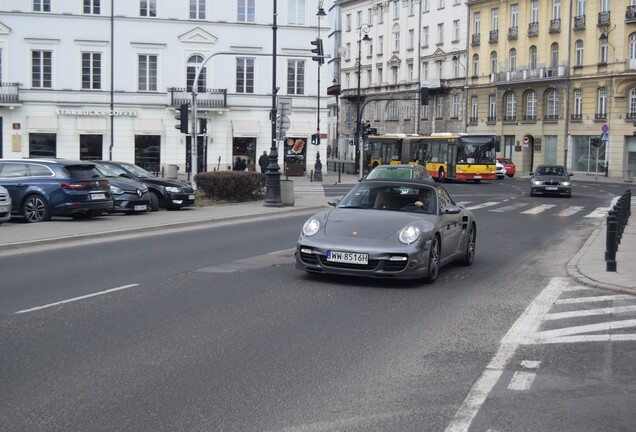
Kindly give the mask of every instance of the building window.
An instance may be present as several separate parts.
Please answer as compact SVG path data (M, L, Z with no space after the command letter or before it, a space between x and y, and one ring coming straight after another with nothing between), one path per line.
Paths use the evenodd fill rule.
M495 121L496 119L497 104L496 103L497 100L496 95L490 95L489 97L488 118L489 121Z
M559 56L559 46L556 42L551 45L551 52L550 67L552 68L556 68L558 64Z
M92 53L84 52L82 55L82 89L93 90L97 90L101 89L101 76L102 72L101 53Z
M530 22L531 24L540 22L539 21L539 1L537 0L531 0L530 5Z
M378 55L382 55L383 53L383 36L381 35L379 36L378 37L378 45L379 43L378 50Z
M138 60L138 91L157 91L158 61L157 55L147 55L139 55Z
M378 10L378 23L380 24L384 22L384 9L383 7L379 7Z
M558 119L559 111L559 96L557 90L549 90L547 97L547 115L549 120L554 120Z
M479 56L478 54L474 54L472 63L473 65L473 71L472 75L474 76L478 76L479 72Z
M519 19L518 4L512 4L510 8L510 19L511 25L510 23L511 28L518 28L519 24Z
M602 87L598 89L597 110L597 114L601 116L605 116L607 111L607 89L606 87Z
M254 93L254 58L236 58L236 93Z
M439 23L437 27L437 43L438 45L442 45L444 42L444 25L443 23Z
M471 99L471 116L470 120L473 122L477 122L478 120L478 107L479 109L478 102L478 96L472 96Z
M32 88L52 88L52 51L46 51L34 50L32 53Z
M438 0L438 9L442 9L445 8L445 0Z
M352 19L351 14L347 14L345 20L345 27L346 31L351 31L352 29Z
M423 47L427 47L429 44L429 38L430 36L429 31L429 27L427 26L422 28L422 45Z
M490 55L490 73L493 74L497 73L497 53L496 51L492 51Z
M442 95L438 95L436 99L435 113L435 117L442 120L443 116L444 98Z
M187 86L187 91L192 93L192 89L197 69L202 64L204 60L203 56L199 55L192 55L188 60L187 68L186 72ZM204 93L206 90L207 76L207 71L204 66L199 73L199 76L197 86L197 92Z
M477 35L480 34L480 12L476 12L474 13L473 26L473 34Z
M583 66L584 44L582 40L577 40L575 44L575 66Z
M509 52L509 67L510 71L516 71L517 67L517 53L515 48L512 48Z
M529 91L526 96L526 110L525 115L527 120L536 120L537 116L537 106L538 100L537 95L535 91Z
M453 94L452 99L451 117L457 119L459 118L460 110L460 98L458 95L454 95Z
M397 67L393 67L391 68L393 79L393 84L398 84L398 69Z
M444 75L443 74L443 63L441 60L437 60L439 61L436 61L437 77L438 79L442 79Z
M506 119L504 120L512 121L516 120L516 94L511 92L506 95Z
M561 1L559 0L553 0L552 9L552 19L554 20L558 20L562 17L560 15L561 9Z
M636 88L634 88L629 92L628 118L632 119L636 119Z
M414 66L412 63L408 63L410 64L407 64L407 80L410 82L412 82L414 78Z
M84 0L83 3L83 12L84 14L88 14L99 15L100 13L100 0Z
M390 101L387 103L386 110L386 120L394 120L394 121L399 119L399 110L397 101Z
M536 46L531 46L529 52L529 63L530 69L534 70L537 69L537 60L538 62L537 54L537 50Z
M422 65L422 80L428 80L429 78L429 63L427 62L423 62Z
M576 16L578 17L585 16L586 0L577 0L577 11Z
M583 97L582 90L580 89L575 89L574 92L574 106L573 113L576 119L581 119L582 117L583 103Z
M422 0L422 12L425 13L430 11L430 0Z
M455 58L452 59L453 71L453 77L455 78L459 78L460 68L459 69L460 64L459 63L459 59L455 57Z
M398 20L400 15L400 4L399 0L397 0L393 2L393 18L394 20Z
M460 20L454 20L453 23L453 41L459 41L460 39Z
M157 5L156 0L140 0L140 16L145 17L156 17L157 15Z
M630 69L636 69L634 66L636 63L636 33L632 33L629 37L629 44L628 49L629 51Z
M238 0L237 7L237 20L240 22L251 22L251 23L255 22L255 0Z
M288 24L297 25L305 25L305 6L306 0L288 0Z
M51 0L33 0L33 11L36 12L51 12Z
M493 8L491 11L491 30L495 31L498 30L498 24L499 8Z
M190 10L189 15L190 19L200 20L204 20L206 17L206 0L189 0L190 6Z
M304 70L305 62L301 60L288 60L287 65L287 94L294 95L300 95L304 94Z
M356 15L356 28L360 28L362 24L362 11L358 11Z
M400 32L399 30L393 32L393 51L395 52L399 52L400 48Z
M414 37L415 36L414 29L410 29L408 32L408 49L413 49L415 44Z
M377 68L378 84L381 84L383 81L383 68L381 67L379 67Z
M603 35L599 40L599 63L604 64L608 63L608 40L607 36Z

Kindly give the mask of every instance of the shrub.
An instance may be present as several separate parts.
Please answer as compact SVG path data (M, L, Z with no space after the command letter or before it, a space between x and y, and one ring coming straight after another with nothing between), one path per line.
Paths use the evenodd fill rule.
M241 171L213 171L196 174L195 179L198 188L208 197L212 199L234 202L239 202L254 201L263 199L265 195L265 190L266 178L265 174L259 172Z

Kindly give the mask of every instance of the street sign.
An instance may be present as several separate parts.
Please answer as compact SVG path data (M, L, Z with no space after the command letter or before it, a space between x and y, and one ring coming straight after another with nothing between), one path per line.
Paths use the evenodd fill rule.
M276 122L276 127L280 134L284 134L290 127L290 121L289 117L285 115L282 115L277 117Z
M278 108L280 112L280 115L285 116L291 115L292 98L290 97L278 97Z
M608 140L608 134L607 132L603 132L601 136L601 141L607 142Z
M603 124L601 130L603 134L607 134L609 132L609 128L607 124Z

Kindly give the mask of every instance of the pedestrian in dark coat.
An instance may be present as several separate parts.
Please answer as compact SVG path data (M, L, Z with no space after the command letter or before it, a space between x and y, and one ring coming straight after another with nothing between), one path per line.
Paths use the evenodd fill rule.
M268 165L269 165L269 158L266 151L264 151L262 155L259 158L258 163L260 167L262 173L266 173Z
M234 166L234 170L237 171L245 171L246 167L246 164L244 160L237 156L236 161Z

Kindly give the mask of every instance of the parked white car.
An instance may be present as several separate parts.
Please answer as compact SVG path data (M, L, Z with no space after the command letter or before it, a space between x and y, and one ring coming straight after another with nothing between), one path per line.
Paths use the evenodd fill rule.
M506 174L506 170L503 164L501 164L498 160L496 163L496 175L497 179L504 179L504 178Z
M10 195L6 188L0 185L0 224L9 221L11 218L11 209L12 203Z

